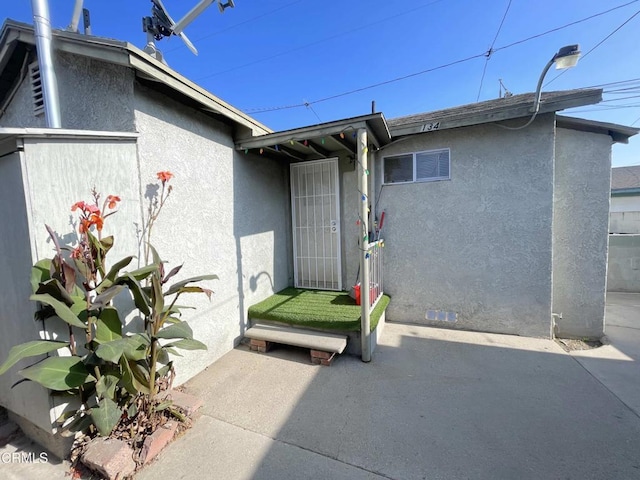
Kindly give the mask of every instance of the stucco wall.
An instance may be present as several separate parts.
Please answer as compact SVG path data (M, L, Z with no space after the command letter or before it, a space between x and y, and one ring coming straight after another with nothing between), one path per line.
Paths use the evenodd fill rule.
M630 196L615 196L611 198L610 207L610 212L640 212L640 195Z
M246 312L249 306L292 283L292 267L288 167L262 156L246 155L235 151L229 128L166 97L138 85L135 98L136 126L141 135L139 142L140 176L144 196L147 183L155 183L155 173L161 170L169 170L176 175L172 182L174 189L154 230L152 241L162 257L172 266L184 263L180 278L207 273L216 273L221 279L205 283L216 291L210 302L203 296L194 295L181 301L197 307L195 311L186 311L185 317L193 328L195 337L208 345L208 352L186 352L185 356L176 360L177 381L182 382L194 375L232 348L241 339L246 323Z
M609 242L608 263L607 278L607 290L615 292L633 292L640 293L640 235L609 235Z
M11 346L38 338L40 325L33 321L34 304L28 300L32 290L29 282L31 265L38 260L52 257L54 248L44 225L49 225L58 235L62 245L73 245L76 239L73 215L69 208L78 200L90 200L93 186L104 195L118 193L122 199L118 212L106 221L105 234L115 234L116 242L110 254L111 259L137 253L135 226L140 218L139 182L136 174L137 164L135 140L83 140L34 138L25 140L22 166L17 154L0 159L0 178L3 184L0 195L3 224L12 226L1 230L0 243L3 253L0 259L3 273L0 308L0 358L5 359ZM18 373L19 367L14 367L0 378L0 395L0 404L44 430L51 430L54 421L61 412L59 408L49 411L54 402L40 386L27 381L12 389L7 386L22 378ZM66 324L50 319L45 322L44 328L50 338L68 339ZM26 360L21 366L30 364Z
M23 165L21 153L0 157L0 221L2 225L0 229L0 269L3 273L0 277L0 363L5 360L11 347L17 344L37 339L41 325L33 319L34 307L28 299L31 293L30 280L30 269L33 262L29 230L29 205L23 182ZM11 385L23 379L17 371L29 365L29 361L24 360L0 377L0 404L12 411L29 418L34 423L44 428L50 427L50 400L46 390L33 382L25 382L11 389Z
M563 337L600 337L604 330L604 312L605 304L611 159L611 140L610 136L557 128L556 146L554 221L553 312L562 314L562 319L556 320L556 335Z
M55 55L55 64L61 108L61 122L63 128L108 131L134 131L133 94L134 73L132 69L107 63L81 56L74 56L58 51ZM30 82L27 77L22 83L4 115L0 117L0 127L45 127L44 114L34 116Z
M397 142L377 155L377 164L379 169L382 156L441 148L451 148L451 180L384 186L380 194L378 212L386 211L383 234L386 244L384 251L385 290L393 297L386 316L391 321L416 322L456 328L544 337L550 337L553 191L553 155L554 133L553 117L545 114L523 131L507 131L492 125L479 126L428 133ZM428 321L426 315L428 310L457 313L457 321Z

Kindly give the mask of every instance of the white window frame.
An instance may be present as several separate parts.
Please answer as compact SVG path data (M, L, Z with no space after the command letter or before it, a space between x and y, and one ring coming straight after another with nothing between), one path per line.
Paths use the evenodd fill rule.
M400 185L407 184L451 180L451 152L450 148L440 148L421 151L400 153L383 157L382 166L382 185ZM447 150L448 156L448 176L442 176L417 179L417 164L416 160L418 155L422 154L426 154L443 152ZM399 157L411 155L413 164L413 179L411 180L400 182L385 182L385 162L387 158Z

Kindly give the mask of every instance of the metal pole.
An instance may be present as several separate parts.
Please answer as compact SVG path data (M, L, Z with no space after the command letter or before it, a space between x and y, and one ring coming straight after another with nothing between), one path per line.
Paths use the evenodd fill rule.
M369 228L369 216L368 207L369 203L367 170L368 168L368 160L367 156L368 150L368 146L367 130L362 128L357 131L358 180L359 190L361 195L360 202L360 216L363 227L362 246L360 253L360 270L362 274L360 286L361 306L361 338L362 362L371 362L370 323L370 272L368 259L366 258L369 245L369 240L368 236Z
M78 32L78 26L81 15L83 11L83 0L76 0L73 12L71 21L67 29L73 32Z
M36 40L37 53L43 92L46 123L48 128L61 128L61 119L57 80L55 73L53 61L52 34L48 2L47 0L32 0L32 6L34 22L34 32Z

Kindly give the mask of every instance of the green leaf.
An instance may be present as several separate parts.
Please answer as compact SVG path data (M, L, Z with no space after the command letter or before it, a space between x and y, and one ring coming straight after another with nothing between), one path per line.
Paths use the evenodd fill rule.
M152 264L145 266L131 272L127 273L133 277L138 281L146 279L148 276L159 269L159 264Z
M179 294L186 293L205 293L210 300L212 294L214 293L212 290L208 289L198 286L186 286L181 288L180 288L177 293Z
M159 347L159 349L157 353L157 357L156 359L157 363L164 365L168 364L170 361L169 355L165 348Z
M164 295L171 295L178 292L180 289L189 283L198 282L205 280L216 280L220 278L216 275L203 275L189 278L175 284L170 287Z
M64 427L64 431L62 432L62 436L67 437L72 436L76 432L81 431L83 432L89 428L93 423L90 415L86 414L79 413L70 424ZM66 432L72 432L70 433L64 433Z
M119 284L124 284L128 286L133 296L135 305L144 316L149 315L151 311L149 298L144 292L142 287L137 279L130 273L125 273L115 281Z
M126 287L123 285L113 285L105 290L105 291L96 297L91 305L90 309L97 309L106 307L110 303L112 299L120 293Z
M104 238L100 241L100 243L103 249L105 255L107 254L110 249L111 249L114 243L114 238L113 236L109 236Z
M37 364L20 371L21 375L28 379L36 382L47 388L54 390L61 391L80 386L87 382L97 380L88 371L80 358L74 356L70 357L54 357L48 358Z
M127 391L132 395L136 395L140 393L146 394L150 393L148 385L144 385L138 381L136 377L133 373L131 367L132 364L135 365L135 362L130 362L124 357L120 358L120 363L122 370L123 374L122 379L122 384Z
M151 279L152 281L152 296L153 310L157 315L161 315L161 313L164 308L164 297L162 291L161 282L157 275L153 275Z
M64 342L44 340L40 340L36 341L32 341L12 347L6 360L0 367L0 375L4 374L8 369L24 358L45 354L69 346L69 342Z
M136 361L145 359L147 356L147 347L150 343L146 335L142 334L135 334L134 336L123 338L124 346L124 355L127 359Z
M113 430L118 423L123 413L119 406L114 401L109 398L103 398L99 403L97 407L92 408L91 413L91 417L100 435L105 437L110 435Z
M114 264L109 271L105 277L105 278L113 282L115 281L116 277L121 269L129 265L134 257L132 256L127 256L122 259Z
M100 294L102 293L113 285L113 283L110 279L104 278L100 283L95 289L96 294Z
M41 283L35 292L37 294L47 294L51 295L55 299L64 303L70 307L73 305L74 301L73 299L63 286L58 279L53 278Z
M101 343L108 342L122 338L122 324L119 317L118 312L115 308L107 307L102 310L96 323L96 334L95 339Z
M112 374L105 374L97 381L96 386L96 391L97 395L101 398L109 398L115 401L115 394L117 385L120 380L119 376Z
M186 350L206 350L208 349L207 345L197 340L193 339L183 339L170 343L164 347L174 347Z
M157 373L158 378L162 378L169 373L169 372L172 367L172 362L169 362L169 363L158 370Z
M87 309L87 302L85 296L72 296L73 303L70 307L70 311L80 318L83 313L86 313Z
M156 336L157 338L168 339L180 338L181 339L193 339L193 333L191 328L186 322L182 321L164 328L159 331Z
M40 295L36 294L30 296L30 300L39 302L51 306L62 320L73 326L84 329L86 326L71 310L68 306L52 297L51 295L45 294Z
M38 288L40 283L44 282L50 279L51 277L50 271L52 262L51 259L42 259L35 263L31 270L31 275L30 279L32 288L32 292L35 293Z
M120 339L101 344L96 348L95 352L98 357L109 362L118 363L123 355L125 346L124 339Z
M160 403L160 404L154 406L154 411L157 412L164 410L173 405L173 401L171 400Z

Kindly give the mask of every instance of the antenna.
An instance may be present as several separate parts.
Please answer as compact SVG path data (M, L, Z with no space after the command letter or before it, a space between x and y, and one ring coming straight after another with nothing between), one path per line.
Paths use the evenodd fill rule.
M148 42L144 50L146 52L155 58L164 62L161 51L156 48L155 41L159 41L166 37L173 35L178 35L193 54L197 55L198 51L183 31L190 24L207 8L216 0L202 0L197 4L181 19L177 22L174 21L163 4L161 0L151 0L152 5L151 16L143 18L143 30L147 35ZM219 9L222 14L227 7L235 7L234 0L228 0L225 4L221 0L217 0L218 4Z
M504 84L501 78L499 80L500 89L499 94L499 98L503 98L502 90L504 89L504 98L507 98L513 96L513 93L509 91L505 85Z

